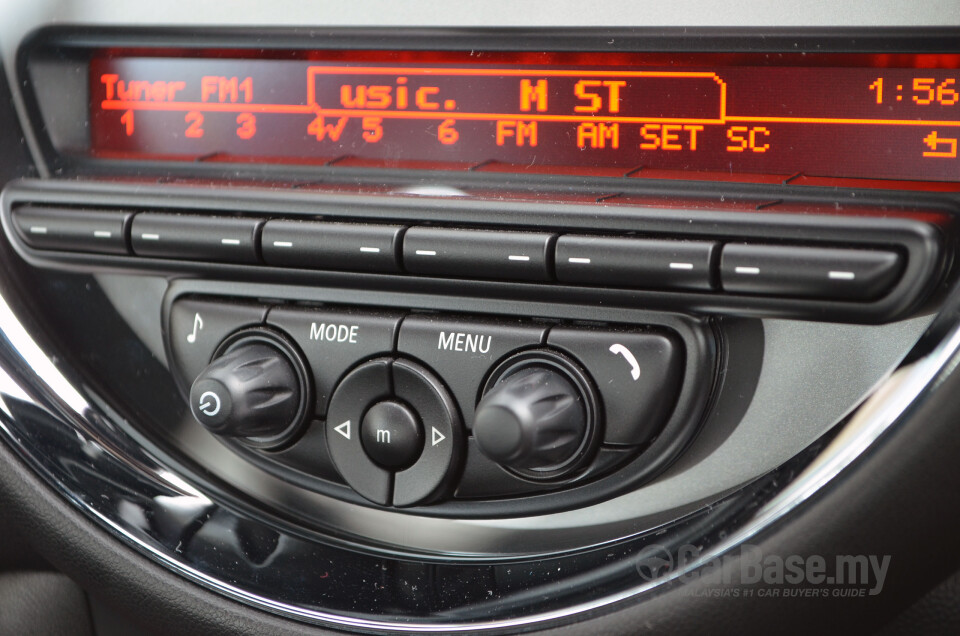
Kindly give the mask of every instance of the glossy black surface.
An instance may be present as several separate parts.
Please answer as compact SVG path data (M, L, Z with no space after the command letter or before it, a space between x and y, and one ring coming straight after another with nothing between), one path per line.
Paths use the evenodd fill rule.
M403 244L403 266L410 272L445 277L497 279L511 281L549 281L552 277L552 260L551 247L556 237L550 234L413 227L405 232Z
M673 410L679 390L684 366L687 362L687 354L675 334L639 329L579 329L564 328L551 330L547 340L548 344L568 354L583 365L595 382L604 413L604 443L638 446L644 444L656 434Z
M227 590L215 582L230 581L235 586L230 594L287 614L308 609L317 613L307 617L318 621L336 614L338 622L371 621L384 627L400 616L421 626L488 622L495 607L498 622L591 602L622 588L642 582L637 571L648 539L642 538L569 556L500 562L477 562L449 557L438 563L348 549L317 536L307 539L285 530L283 524L248 511L238 514L182 482L164 478L160 465L122 431L115 428L109 437L102 437L112 426L94 410L56 416L28 400L20 400L3 395L7 411L0 414L4 430L18 433L18 449L44 474L57 481L71 493L98 493L75 503L101 517L112 520L120 535L155 559L173 565L198 582ZM674 525L671 543L712 534L736 520L737 498ZM752 488L749 495L772 494L770 479ZM84 436L66 422L72 421L92 429Z

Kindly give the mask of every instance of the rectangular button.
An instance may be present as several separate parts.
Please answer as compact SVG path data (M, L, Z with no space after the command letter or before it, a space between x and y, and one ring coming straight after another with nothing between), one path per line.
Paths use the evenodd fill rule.
M265 224L261 240L261 248L264 260L268 265L351 271L365 271L395 273L401 272L399 261L400 241L403 228L399 226L272 220Z
M723 247L721 263L721 280L724 291L736 293L851 300L870 300L885 294L898 280L903 268L902 256L893 251L759 245L730 244Z
M681 387L685 356L682 343L673 333L633 330L612 330L556 327L551 330L548 337L548 345L562 350L577 359L590 374L600 394L605 418L604 442L608 444L639 445L648 442L665 423L673 409Z
M423 315L413 315L406 318L401 326L397 350L424 363L439 375L447 385L458 403L466 425L472 428L474 411L484 381L494 364L512 352L540 345L546 338L547 326L519 320L469 320Z
M152 213L140 213L135 216L132 223L131 240L134 253L139 256L255 264L259 262L255 241L256 229L263 219L184 215Z
M193 298L182 298L173 303L166 331L173 364L188 393L190 386L203 369L210 363L217 348L228 335L244 327L260 325L266 316L267 306L258 304Z
M404 237L403 252L403 265L410 273L471 278L489 278L506 280L547 281L551 279L549 260L549 247L555 235L544 233L531 233L415 227L408 230Z
M125 224L132 215L132 212L53 208L33 206L21 206L12 211L12 219L19 234L26 244L35 249L72 251L107 254L128 254L124 231Z
M350 369L362 361L380 355L388 355L393 351L396 332L402 316L398 313L384 312L374 313L349 309L309 308L281 308L272 308L267 317L267 324L278 328L291 336L304 354L313 372L316 400L316 413L321 416L325 414L330 396L343 375Z
M556 270L558 282L583 283L615 287L711 290L711 263L718 244L710 242L658 240L569 235L559 237L556 247Z

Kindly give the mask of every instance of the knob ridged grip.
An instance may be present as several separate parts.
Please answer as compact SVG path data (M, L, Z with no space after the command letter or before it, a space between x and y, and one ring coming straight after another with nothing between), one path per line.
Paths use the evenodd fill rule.
M211 432L224 436L250 438L268 438L282 434L293 425L300 408L301 398L300 383L293 365L284 353L272 346L258 341L236 346L212 362L197 378L191 387L190 404L194 417Z
M502 465L517 469L548 470L562 465L574 456L581 447L587 431L586 411L583 397L575 385L562 374L548 367L534 365L516 371L502 378L482 399L477 407L473 430L478 447L486 456Z

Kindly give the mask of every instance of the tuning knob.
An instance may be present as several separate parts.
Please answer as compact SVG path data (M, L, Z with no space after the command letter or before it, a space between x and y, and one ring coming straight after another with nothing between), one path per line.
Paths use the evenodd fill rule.
M278 337L265 332L253 332L235 337L222 347L223 352L202 371L193 383L190 394L190 405L192 413L199 423L215 434L239 439L247 444L259 447L275 447L290 439L304 421L307 410L309 389L303 364L292 347Z
M533 358L527 357L507 367L486 391L476 410L473 433L480 451L495 462L531 476L554 477L567 473L578 465L591 439L594 400L588 384L567 365L553 357L544 354Z

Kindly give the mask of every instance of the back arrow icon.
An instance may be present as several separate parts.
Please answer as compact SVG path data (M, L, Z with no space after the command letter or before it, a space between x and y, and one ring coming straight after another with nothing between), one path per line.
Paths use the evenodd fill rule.
M351 438L351 429L350 431L351 422L352 421L348 420L333 429L340 434L349 441Z

